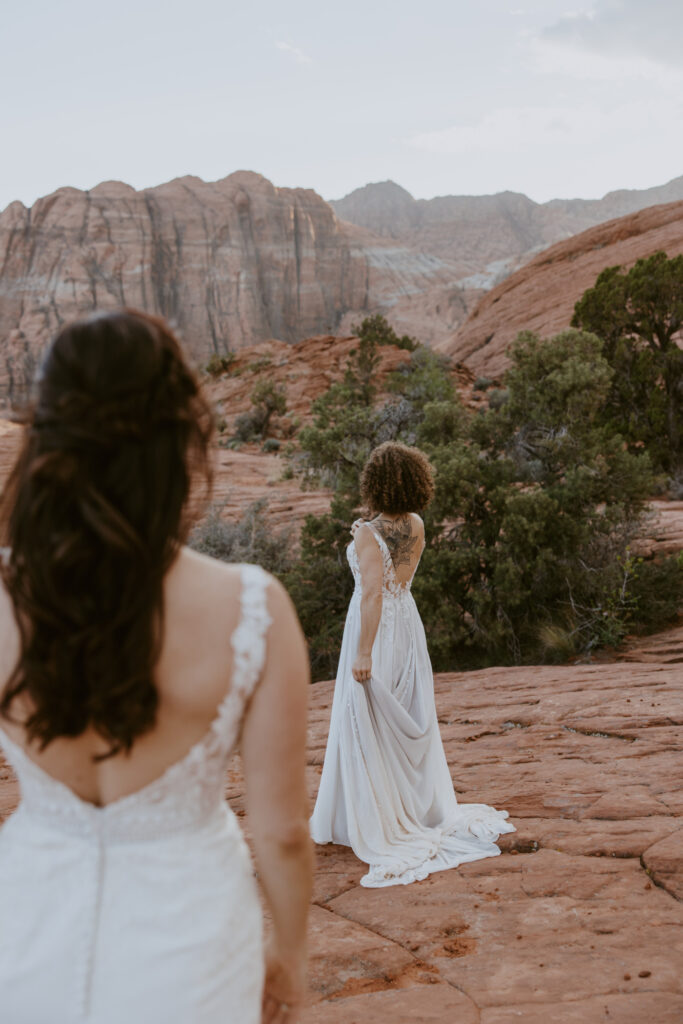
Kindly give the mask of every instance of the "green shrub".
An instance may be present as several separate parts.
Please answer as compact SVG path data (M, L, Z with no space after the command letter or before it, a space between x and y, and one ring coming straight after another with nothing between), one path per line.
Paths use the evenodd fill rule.
M189 546L199 552L226 562L235 563L247 562L261 565L264 569L277 575L285 574L293 564L293 538L291 528L274 533L266 518L267 504L265 498L251 504L236 522L229 521L223 518L224 504L213 504L204 518L194 529L189 537Z
M281 443L278 439L272 438L267 438L262 445L262 451L266 453L271 453L279 451L281 447Z
M224 373L229 371L236 357L234 353L229 352L225 355L221 356L215 353L211 357L205 366L205 371L213 377L217 377Z
M656 561L640 561L630 591L635 607L632 624L635 632L652 632L675 620L683 606L683 551L678 554Z
M640 260L627 272L618 266L607 267L576 304L572 324L594 333L604 341L604 356L613 370L612 383L602 417L621 433L634 451L645 444L655 467L675 475L683 466L683 351L679 345L683 316L683 254L670 259L661 251Z
M286 408L286 392L284 386L275 384L272 380L261 380L254 387L250 396L252 408L236 417L235 424L235 437L244 442L266 438L273 414L284 415Z
M368 401L357 361L351 361L344 379L314 403L314 422L299 433L303 476L329 484L336 490L332 510L326 517L308 517L303 531L301 560L286 577L310 641L316 678L333 674L352 579L344 558L351 523L357 514L359 472L371 449L386 439L417 443L430 455L436 474L436 497L426 514L427 546L413 588L428 635L433 664L437 670L561 659L619 641L638 619L647 573L628 553L653 481L648 455L627 450L622 438L601 417L614 373L602 354L602 341L590 334L572 329L544 342L529 332L520 335L511 352L512 364L503 382L504 399L478 415L465 410L453 388L449 367L428 351L416 349L409 364L390 378L394 396L380 408ZM369 344L364 357L371 362L375 351Z
M354 335L362 341L376 346L391 345L409 351L415 351L421 344L414 338L408 335L398 336L394 330L383 316L377 314L365 318L360 325L352 325L351 329Z
M260 413L256 410L249 410L237 416L235 420L235 440L245 443L256 439L262 436L263 426L263 419Z
M489 408L496 410L500 409L501 407L505 405L509 398L509 393L507 389L494 389L488 392L488 400Z

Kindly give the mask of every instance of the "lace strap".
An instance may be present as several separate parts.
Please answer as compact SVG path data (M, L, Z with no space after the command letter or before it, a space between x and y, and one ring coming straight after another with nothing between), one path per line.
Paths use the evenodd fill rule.
M258 566L246 564L241 567L241 612L239 622L233 633L231 641L234 654L234 668L231 691L240 695L244 704L248 701L262 672L265 661L266 647L266 634L272 619L267 609L266 594L270 579L269 575Z

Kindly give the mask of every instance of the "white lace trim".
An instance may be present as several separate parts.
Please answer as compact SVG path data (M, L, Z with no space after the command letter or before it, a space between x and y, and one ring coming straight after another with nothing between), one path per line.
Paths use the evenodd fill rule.
M271 620L266 605L266 592L270 576L257 566L245 565L241 567L241 616L231 638L234 655L232 684L205 736L194 745L182 759L169 766L159 777L138 790L103 807L97 807L81 799L63 783L48 774L0 729L0 737L19 778L22 792L22 809L63 832L96 838L100 841L150 839L196 827L219 810L222 803L226 762L239 736L244 710L261 674L265 659L267 630Z

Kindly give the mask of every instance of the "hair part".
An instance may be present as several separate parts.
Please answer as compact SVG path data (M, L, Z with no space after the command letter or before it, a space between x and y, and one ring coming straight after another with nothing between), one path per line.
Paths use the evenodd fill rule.
M363 468L360 481L361 499L374 513L401 514L421 511L428 506L434 495L433 470L427 457L421 450L390 440L380 445L372 451Z
M0 524L2 540L11 549L7 565L0 570L12 602L20 634L20 656L0 701L0 714L9 719L19 699L28 738L44 747L58 737L76 737L92 726L109 744L108 756L130 748L136 738L154 726L158 701L154 675L163 635L163 580L189 530L188 500L194 483L202 478L208 492L211 481L209 449L213 426L210 408L174 334L162 319L126 309L73 322L62 328L51 343L39 373L35 400L23 416L26 436L2 497Z

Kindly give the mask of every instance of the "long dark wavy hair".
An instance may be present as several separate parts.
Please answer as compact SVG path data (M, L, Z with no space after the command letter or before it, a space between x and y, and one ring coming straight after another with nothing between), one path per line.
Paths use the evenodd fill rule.
M0 508L0 529L11 554L1 573L14 608L21 641L19 658L0 702L0 714L11 720L16 699L22 697L22 721L29 739L44 748L57 737L76 737L92 726L109 744L108 756L131 747L136 738L154 726L158 700L154 674L163 635L163 580L189 530L188 499L198 478L210 487L209 447L213 420L207 403L173 333L163 320L130 309L81 319L62 328L51 343L37 379L35 399L22 417L25 427L24 443L4 491Z

